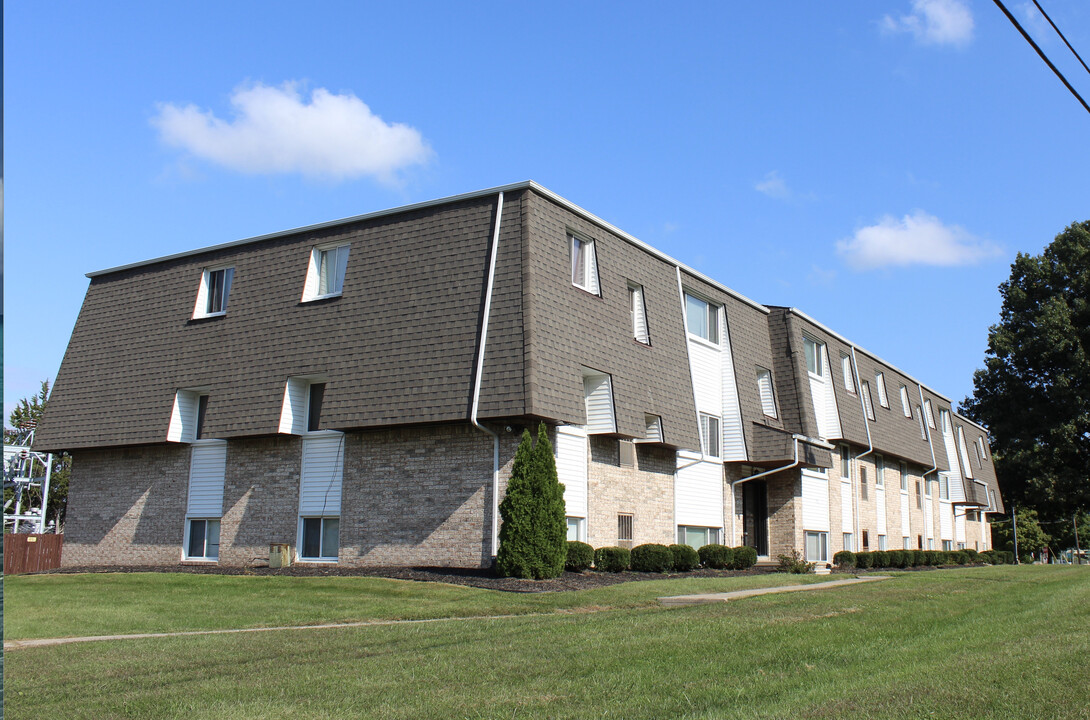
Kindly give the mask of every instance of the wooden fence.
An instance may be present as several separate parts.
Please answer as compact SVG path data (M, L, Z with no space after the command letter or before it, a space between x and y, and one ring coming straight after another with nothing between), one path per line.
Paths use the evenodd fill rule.
M62 534L3 534L4 564L3 570L5 575L35 572L56 568L60 566L63 538Z

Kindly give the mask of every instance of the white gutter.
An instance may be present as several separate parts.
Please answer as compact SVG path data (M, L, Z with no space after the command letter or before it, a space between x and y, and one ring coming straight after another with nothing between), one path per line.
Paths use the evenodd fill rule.
M498 499L499 483L499 448L500 442L498 434L479 423L477 418L485 352L486 347L496 263L502 214L503 192L498 192L495 226L491 245L488 275L482 319L480 344L478 350L470 417L470 422L480 430L492 436L493 440L492 516L492 535L491 554L494 558L498 554L499 537Z

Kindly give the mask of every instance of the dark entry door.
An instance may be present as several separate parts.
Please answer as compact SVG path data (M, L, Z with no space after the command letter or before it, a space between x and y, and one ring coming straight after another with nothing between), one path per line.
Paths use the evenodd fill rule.
M768 522L767 487L765 481L751 481L743 484L743 545L754 547L760 556L768 556Z

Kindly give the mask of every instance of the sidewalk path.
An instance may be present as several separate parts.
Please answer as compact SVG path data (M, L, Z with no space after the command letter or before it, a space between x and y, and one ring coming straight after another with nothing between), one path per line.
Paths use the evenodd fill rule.
M809 591L888 579L892 576L874 575L876 576L856 577L832 581L798 585L771 587L726 592L663 597L657 598L661 604L668 607L672 607L716 603L766 594Z

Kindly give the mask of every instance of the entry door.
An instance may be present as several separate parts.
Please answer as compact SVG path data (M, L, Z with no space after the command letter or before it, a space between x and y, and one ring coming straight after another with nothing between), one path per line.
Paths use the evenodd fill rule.
M768 556L768 520L767 487L765 481L751 481L743 484L743 545L754 547L759 555Z

